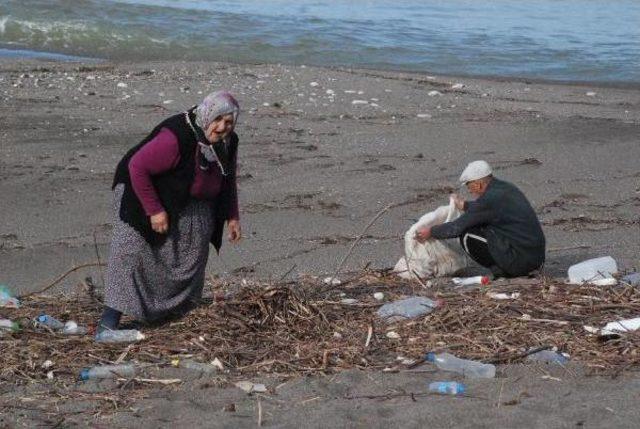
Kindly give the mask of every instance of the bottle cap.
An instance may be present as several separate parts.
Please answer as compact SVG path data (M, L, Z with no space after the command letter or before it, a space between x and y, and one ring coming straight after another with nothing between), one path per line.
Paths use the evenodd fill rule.
M46 314L42 314L37 317L37 321L42 323L46 322L46 321L48 317Z
M482 276L481 281L481 285L488 285L490 283L490 279L489 276Z
M426 354L425 359L426 361L431 362L435 362L435 354L434 352L430 352Z
M80 379L83 381L85 381L89 379L89 370L90 369L86 368L82 370L81 369L80 375Z

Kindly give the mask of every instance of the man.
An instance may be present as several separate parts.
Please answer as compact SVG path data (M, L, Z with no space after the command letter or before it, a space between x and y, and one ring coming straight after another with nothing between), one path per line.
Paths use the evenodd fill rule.
M474 161L469 164L462 173L460 181L476 199L472 201L466 201L454 194L455 206L464 213L454 221L431 227L420 228L416 233L416 239L421 243L431 238L440 239L459 237L462 246L467 254L479 264L490 269L495 277L513 277L526 275L543 265L545 257L545 239L541 226L533 209L526 197L515 185L493 177L491 168L486 161Z

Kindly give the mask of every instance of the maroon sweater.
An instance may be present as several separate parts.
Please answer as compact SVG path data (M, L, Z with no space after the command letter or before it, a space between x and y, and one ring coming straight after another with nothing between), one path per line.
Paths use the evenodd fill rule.
M156 136L137 151L130 161L128 166L133 190L140 201L148 217L164 211L160 200L151 180L152 176L161 174L176 168L180 160L178 140L174 133L167 128L163 128ZM222 176L220 169L214 164L206 171L199 168L196 161L195 176L190 191L192 197L201 200L212 200L216 198L221 190ZM233 200L229 207L229 219L239 220L239 214L237 194L237 184L232 176ZM198 155L197 151L194 156Z

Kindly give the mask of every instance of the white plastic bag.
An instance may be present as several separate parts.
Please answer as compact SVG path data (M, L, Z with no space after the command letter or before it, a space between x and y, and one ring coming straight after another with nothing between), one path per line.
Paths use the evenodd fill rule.
M415 238L416 231L421 227L437 225L457 219L462 214L455 206L453 199L451 198L448 206L440 206L435 210L424 215L405 232L405 255L397 263L393 270L401 277L408 279L416 276L420 278L439 277L450 275L462 268L467 267L467 261L462 249L456 239L437 240L432 238L424 243L419 243Z

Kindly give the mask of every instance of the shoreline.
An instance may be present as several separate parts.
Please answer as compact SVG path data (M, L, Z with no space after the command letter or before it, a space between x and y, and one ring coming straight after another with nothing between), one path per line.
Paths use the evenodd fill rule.
M640 82L628 81L594 81L571 79L564 80L539 77L530 77L518 75L468 74L444 73L421 70L410 70L389 68L357 67L346 65L326 66L302 63L298 64L292 63L272 63L250 62L208 61L153 59L140 60L122 59L113 59L98 57L87 57L75 55L25 49L11 49L5 46L0 49L0 62L7 60L22 61L20 60L68 63L128 64L167 63L190 63L197 64L203 62L233 64L240 66L274 66L279 65L291 67L297 67L306 66L318 69L323 69L337 71L346 71L395 74L400 75L404 74L408 75L431 76L441 79L463 79L532 84L579 86L585 86L620 89L640 89ZM4 50L8 54L3 54Z

